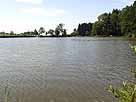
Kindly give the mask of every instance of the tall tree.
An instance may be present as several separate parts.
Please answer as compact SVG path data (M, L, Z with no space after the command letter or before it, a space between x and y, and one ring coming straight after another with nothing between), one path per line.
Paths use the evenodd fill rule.
M105 36L111 35L112 30L112 26L110 18L110 14L111 16L110 12L109 14L107 13L103 13L105 14L100 14L102 15L98 16L98 22L101 22L103 26L102 26L101 30L102 28L103 34L103 35L107 35Z
M121 34L121 28L120 23L120 19L119 14L120 16L120 11L117 9L113 9L111 16L110 16L112 28L112 35L115 36L120 36Z
M122 10L120 15L121 25L121 31L123 34L127 34L128 35L132 34L136 36L136 0L133 5L129 6L128 6Z
M66 30L65 28L64 30L64 25L65 24L61 23L56 27L55 31L55 35L58 36L59 36L61 32L62 36L66 36L67 35Z
M102 22L98 21L97 21L93 24L92 31L92 35L95 36L101 36L99 35L103 36L104 35L104 31L103 26L104 26Z

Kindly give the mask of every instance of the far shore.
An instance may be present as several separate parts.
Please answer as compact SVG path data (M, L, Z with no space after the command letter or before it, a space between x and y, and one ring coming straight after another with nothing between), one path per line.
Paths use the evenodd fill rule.
M15 36L11 35L13 36L0 36L0 38L61 38L74 37L85 37L98 38L118 38L132 40L136 40L136 38L134 38L123 36L70 36L72 35L64 36L23 36L13 35Z

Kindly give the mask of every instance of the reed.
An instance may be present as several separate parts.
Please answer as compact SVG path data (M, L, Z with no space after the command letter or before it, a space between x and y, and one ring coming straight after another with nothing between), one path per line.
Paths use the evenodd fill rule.
M4 102L10 102L10 92L8 86L5 87L4 98Z

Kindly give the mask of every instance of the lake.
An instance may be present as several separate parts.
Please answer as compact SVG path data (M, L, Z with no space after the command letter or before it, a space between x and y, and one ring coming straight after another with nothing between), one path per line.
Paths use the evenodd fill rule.
M9 92L9 98L10 102L116 102L117 100L110 95L106 90L106 88L109 84L113 84L115 86L119 86L122 82L122 81L131 79L132 77L130 73L130 68L136 64L136 58L129 47L129 40L124 40L120 38L94 38L84 37L82 38L78 37L72 38L8 38L0 39L0 102L4 102L4 92L6 86Z

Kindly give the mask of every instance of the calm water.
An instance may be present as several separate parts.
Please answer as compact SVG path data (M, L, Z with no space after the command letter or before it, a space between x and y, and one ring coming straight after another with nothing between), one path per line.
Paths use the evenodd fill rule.
M20 38L4 39L0 39L0 102L4 101L4 88L8 85L9 94L11 102L104 102L114 102L116 101L105 89L108 84L112 84L117 86L124 80L129 80L131 77L130 73L130 69L136 62L136 56L133 55L129 47L129 41L115 38L116 39L106 38L90 38L84 37L86 38Z

